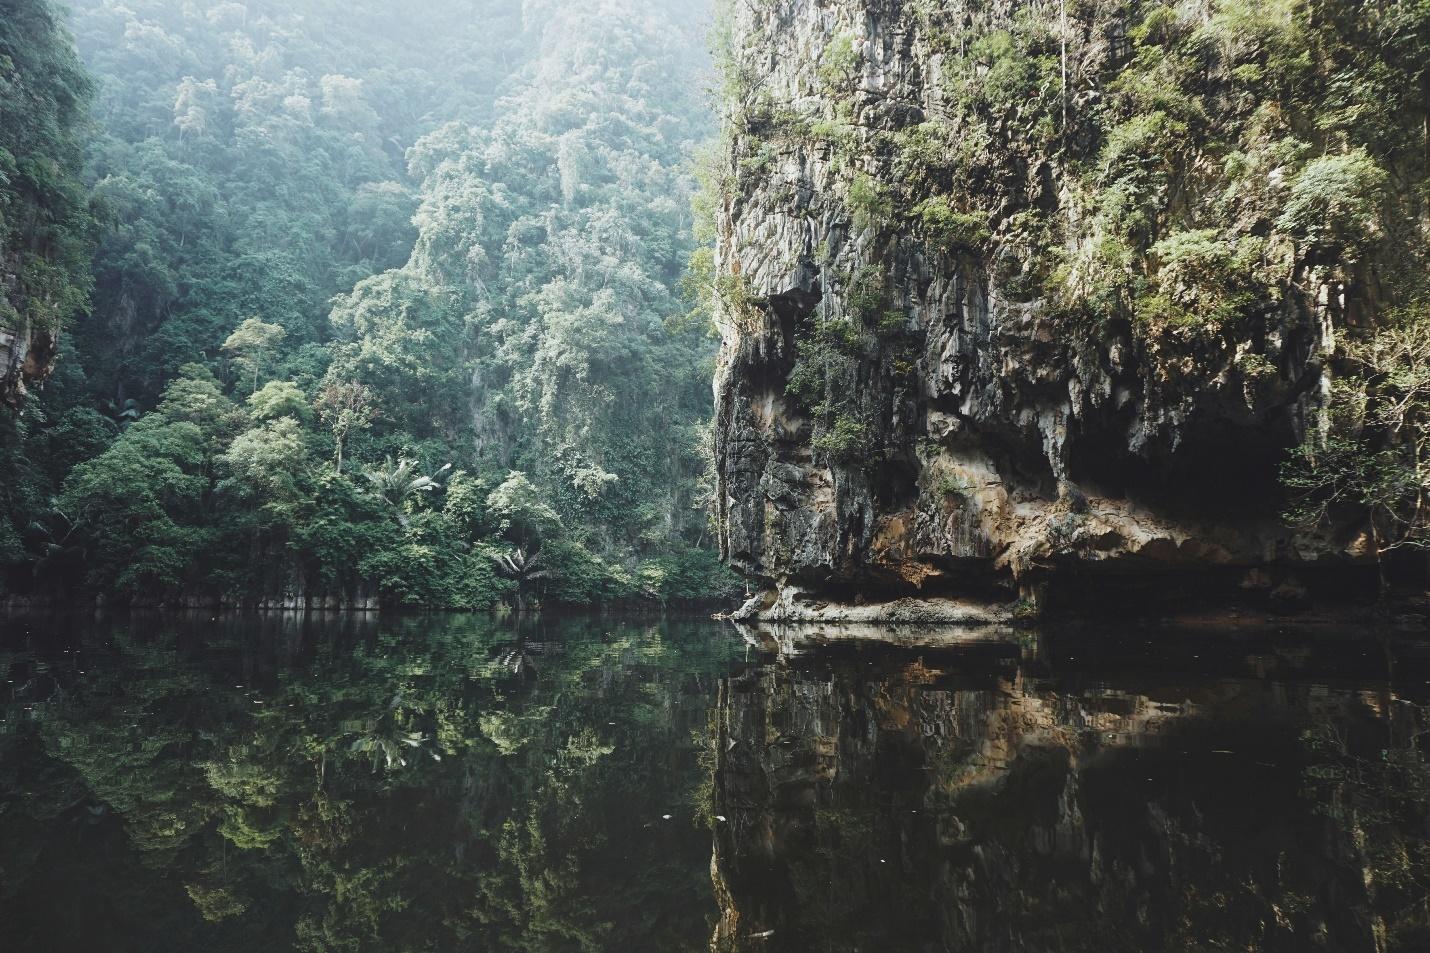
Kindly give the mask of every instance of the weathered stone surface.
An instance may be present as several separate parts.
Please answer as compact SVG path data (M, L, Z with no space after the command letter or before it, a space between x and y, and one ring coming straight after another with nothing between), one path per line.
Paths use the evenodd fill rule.
M27 326L9 328L0 323L0 403L15 407L22 403L30 388L44 381L52 371L56 350L56 342L50 333L33 329Z
M1249 567L1324 565L1357 558L1347 534L1315 537L1290 533L1278 517L1277 467L1285 448L1301 439L1330 387L1325 362L1346 307L1339 290L1312 275L1261 310L1239 337L1140 333L1127 323L1075 322L1003 286L1033 264L997 232L981 252L935 250L906 232L861 226L848 208L839 163L827 143L810 136L772 137L756 145L737 127L730 145L730 190L719 212L719 270L745 284L755 305L741 320L727 320L715 387L718 499L723 553L733 567L782 595L750 610L792 620L810 598L824 603L970 593L994 602L1036 598L1043 580L1078 574L1090 580L1224 571L1233 586ZM854 133L866 142L925 117L943 116L939 60L904 5L890 0L783 0L732 6L736 66L756 78L763 109L815 116L830 109L819 79L821 57L834 37L854 37L862 70L853 97ZM861 359L853 388L862 419L874 422L873 449L863 460L831 462L814 450L811 415L786 393L790 374L815 321L852 314L847 275L872 267L887 279L891 302L921 343L911 369L896 370L888 354L877 350ZM1027 155L1025 180L979 198L991 209L1058 201L1059 171L1046 157ZM1109 56L1116 30L1086 30L1073 66L1087 72ZM973 23L1006 20L1018 3L962 3ZM871 146L868 172L876 178L893 174Z

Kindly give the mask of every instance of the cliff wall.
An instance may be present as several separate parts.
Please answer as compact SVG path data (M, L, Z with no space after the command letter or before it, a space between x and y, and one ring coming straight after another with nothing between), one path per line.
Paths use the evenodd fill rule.
M1291 571L1364 563L1371 549L1354 516L1295 533L1285 525L1278 470L1288 451L1323 423L1341 336L1372 323L1420 263L1421 207L1390 184L1421 169L1328 115L1333 73L1325 33L1395 69L1376 37L1336 19L1334 2L1303 23L1300 12L1257 13L1238 4L782 0L733 6L727 18L726 133L717 193L717 289L724 346L716 378L716 441L722 545L730 564L765 587L748 611L794 618L816 605L951 595L1004 606L1045 596L1048 583L1184 578L1301 596Z
M29 322L17 322L18 327L0 327L0 404L16 407L21 404L30 387L42 382L51 372L56 353L56 343L53 332L33 327Z

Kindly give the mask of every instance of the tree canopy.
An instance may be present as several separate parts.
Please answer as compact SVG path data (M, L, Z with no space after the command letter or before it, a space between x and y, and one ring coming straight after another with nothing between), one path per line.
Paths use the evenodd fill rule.
M687 322L679 282L692 249L690 154L709 130L701 77L705 62L700 12L680 3L437 0L415 13L372 0L196 5L154 0L125 4L80 0L70 15L73 43L46 0L21 5L36 37L23 44L28 60L3 60L6 82L42 84L18 130L74 165L75 178L32 201L59 216L76 265L52 323L71 323L53 384L12 419L3 462L15 475L0 541L8 588L39 595L81 588L142 602L360 602L477 608L498 602L518 585L501 571L517 552L547 546L544 575L525 579L536 602L687 598L729 592L730 579L708 554L704 441L713 343L705 328ZM486 502L517 474L554 521L538 540ZM395 499L385 478L397 472L434 479L424 490ZM47 564L40 557L61 523L74 558ZM92 124L80 134L92 85Z

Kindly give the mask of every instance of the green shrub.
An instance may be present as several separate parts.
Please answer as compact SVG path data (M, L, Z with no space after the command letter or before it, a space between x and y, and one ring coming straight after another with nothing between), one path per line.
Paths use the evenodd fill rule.
M1142 241L1155 234L1160 218L1166 211L1166 195L1176 171L1177 157L1184 154L1189 127L1160 109L1134 116L1111 129L1099 158L1098 180L1101 187L1096 206L1108 232Z
M845 298L848 309L855 317L867 321L876 320L886 309L888 297L884 272L876 266L867 264L858 268L848 279Z
M498 548L487 544L477 544L470 552L454 562L450 569L448 581L449 603L450 608L470 610L484 610L495 608L515 590L515 582L498 575L494 558Z
M720 561L717 554L707 550L688 549L674 554L657 557L643 561L635 573L636 583L643 594L664 604L671 602L686 602L734 598L743 591L743 585L738 576Z
M914 208L913 213L927 240L944 250L953 251L963 249L978 251L991 237L987 215L963 212L956 209L951 199L946 196L937 196L922 201Z
M883 312L879 319L878 326L881 335L886 337L896 335L908 329L908 317L906 313L900 310L890 309Z
M971 487L967 480L958 474L946 472L940 475L935 485L935 491L939 496L946 497L966 498L971 493Z
M854 462L867 454L870 448L870 433L866 425L850 416L838 416L824 432L816 435L811 443L815 454L833 463Z
M845 33L835 37L827 44L821 55L817 73L822 83L828 88L835 90L843 89L853 84L861 55L853 35Z
M569 540L555 540L543 547L541 557L550 575L543 583L541 597L543 605L589 606L635 598L639 595L634 579L621 567L598 556L579 543Z
M848 121L837 118L830 120L820 120L810 123L807 134L811 140L827 144L832 152L831 171L846 162L856 151L860 143L858 128Z
M1254 272L1262 247L1260 239L1245 238L1233 243L1212 228L1173 233L1152 246L1149 257L1155 266L1152 283L1137 301L1137 317L1145 322L1198 323L1221 326L1235 319L1256 303L1260 296L1269 292L1260 286Z
M881 184L868 174L860 172L855 174L848 191L848 203L855 227L860 230L883 227L893 215L893 204Z
M799 355L786 381L786 393L794 397L807 408L814 409L823 405L832 381L836 384L851 375L855 366L855 359L863 350L862 336L858 327L849 319L824 320L801 344Z
M1326 256L1341 254L1353 259L1359 257L1380 234L1379 215L1389 176L1362 147L1346 153L1326 156L1308 162L1291 183L1287 202L1275 226L1288 235L1309 253Z

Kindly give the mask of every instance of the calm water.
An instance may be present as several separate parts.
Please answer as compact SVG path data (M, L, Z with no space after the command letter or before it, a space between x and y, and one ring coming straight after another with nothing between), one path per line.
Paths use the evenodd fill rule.
M1430 647L1375 639L1068 631L943 653L850 649L784 663L754 656L734 629L710 623L586 619L515 623L465 618L152 617L0 619L0 951L52 951L837 951L1430 951L1430 772L1421 753L1430 725Z

